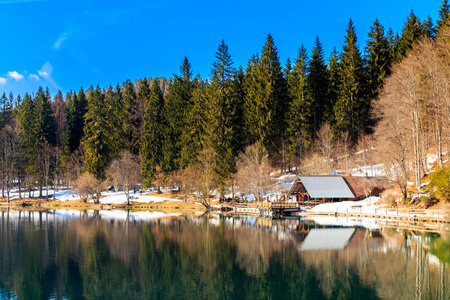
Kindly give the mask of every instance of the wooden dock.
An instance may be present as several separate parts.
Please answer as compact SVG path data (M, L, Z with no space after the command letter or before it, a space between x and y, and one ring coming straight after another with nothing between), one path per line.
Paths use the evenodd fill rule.
M296 203L268 202L260 203L235 204L227 207L228 212L239 214L244 214L267 217L284 216L297 216L301 217L322 216L347 217L354 218L371 218L385 220L413 222L438 223L450 223L450 216L439 210L409 209L373 209L373 211L353 209L345 209L332 212L301 211L301 205Z
M414 222L439 223L450 223L450 216L442 213L442 211L436 210L398 209L374 209L373 213L369 211L362 212L364 211L346 211L326 212L304 211L295 213L296 216L306 217L317 216L351 217L356 218L370 218L386 220L390 220Z
M258 203L236 204L231 206L231 213L244 214L249 214L253 215L269 217L278 216L290 216L296 213L300 212L300 208L299 204L295 203L283 203L265 202L263 203Z

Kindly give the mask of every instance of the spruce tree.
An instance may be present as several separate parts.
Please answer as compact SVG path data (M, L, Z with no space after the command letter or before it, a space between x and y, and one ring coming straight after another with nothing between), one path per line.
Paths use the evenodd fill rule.
M110 132L111 140L110 149L112 158L118 157L123 149L134 150L131 140L131 132L126 131L126 130L132 121L125 102L122 96L122 89L118 84L114 90L111 86L103 93L105 98L104 101L106 107L108 119L110 122ZM126 134L130 132L130 136Z
M390 60L391 62L395 61L398 55L399 42L400 38L398 32L395 35L394 33L392 29L393 28L389 28L387 35L388 43L389 41L390 56Z
M431 16L427 16L429 17L427 19L423 21L422 26L424 33L428 38L433 39L435 38L436 30L436 29L432 20Z
M120 96L123 102L121 105L123 108L122 112L120 116L118 116L123 127L123 131L124 137L122 147L127 148L132 152L130 153L137 155L139 152L139 145L140 139L142 132L143 120L143 116L145 112L145 107L141 107L138 102L138 96L135 89L134 84L130 80L126 80L124 84L123 91ZM145 104L149 99L141 99Z
M311 117L311 121L313 125L313 137L316 137L321 124L330 120L331 116L327 114L330 110L331 103L330 105L327 93L328 92L329 76L324 59L323 47L317 35L311 59L309 62L307 70L307 83L309 92L309 96L311 100L311 106L312 112Z
M36 118L34 124L35 128L35 132L37 139L37 147L44 141L48 143L52 146L56 146L56 123L53 112L51 106L50 99L50 95L48 89L44 92L43 88L39 88L38 92L35 98L35 107L34 114Z
M378 19L376 19L370 28L370 32L368 34L368 38L365 49L365 59L367 67L366 70L367 96L371 99L375 99L381 91L383 85L383 81L390 73L391 58L389 40L384 34L384 28L380 23Z
M223 39L216 53L211 72L211 81L206 90L207 97L206 106L205 138L203 147L213 149L215 153L216 163L216 171L219 176L219 184L222 188L234 168L234 159L237 154L236 139L238 128L236 117L237 103L238 99L235 98L233 79L234 71L233 62L229 53L228 48Z
M111 146L113 142L112 138L112 125L109 116L109 109L105 99L105 97L98 85L95 89L92 86L88 91L88 110L85 116L84 136L82 142L85 152L85 160L84 169L100 180L105 179L105 171L112 159L112 151Z
M0 129L2 129L6 124L10 123L11 120L13 116L13 96L11 93L9 99L4 92L0 98Z
M148 95L148 100L146 112L144 116L143 132L140 147L141 170L141 174L143 181L143 187L147 188L151 186L155 175L157 165L161 165L163 158L163 150L165 129L164 110L164 100L157 78L152 81L152 85Z
M17 115L21 130L19 137L20 150L23 164L26 172L30 175L34 175L38 164L37 159L36 135L35 118L35 102L29 94L25 94L24 98L18 110L18 115Z
M245 146L244 132L244 127L243 108L245 95L244 84L244 80L245 76L242 66L238 66L240 67L234 72L233 77L233 87L234 109L234 122L235 126L234 137L234 145L235 155L238 155L239 152L243 150Z
M400 37L397 56L398 61L402 60L409 52L412 48L415 42L419 40L424 34L424 29L420 21L415 15L412 10L410 14L407 19L407 20Z
M78 93L72 93L69 101L65 101L69 103L67 118L67 125L64 138L63 145L63 153L66 158L76 150L79 146L84 133L83 131L85 120L84 122L84 117L87 111L87 100L83 89L82 87Z
M361 55L357 45L357 39L352 20L350 20L345 39L345 43L343 47L343 51L340 56L340 70L339 74L340 80L340 87L337 101L334 109L335 115L335 122L334 126L335 132L338 135L345 131L349 132L351 140L356 143L360 134L363 132L365 123L369 115L370 110L364 94L363 67Z
M265 44L261 52L261 57L253 56L249 62L248 69L248 73L245 78L245 84L246 94L244 108L245 124L248 136L248 144L260 142L273 154L280 148L282 135L285 131L285 113L288 107L288 102L286 85L279 60L277 48L274 43L272 36L269 34Z
M336 48L333 48L329 59L328 66L329 81L328 92L328 96L330 107L330 111L327 113L331 116L330 120L330 124L334 124L335 122L334 108L337 102L338 97L339 93L341 80L340 77L340 69L339 56L337 52Z
M56 146L60 149L62 149L64 138L65 133L67 125L67 107L63 99L63 97L61 91L58 91L57 95L55 96L53 101L51 104L56 123Z
M288 126L287 131L290 144L290 149L293 154L301 156L304 151L310 148L312 141L312 128L311 124L312 108L307 86L307 71L308 59L307 52L303 45L301 45L293 68L290 72L286 72L286 76L288 89L288 94L290 98L290 105L287 119L288 121Z
M187 119L187 112L192 111L193 101L193 92L194 88L192 74L191 65L186 57L185 57L180 67L180 75L173 74L173 80L168 89L168 92L166 98L165 115L167 122L167 128L164 146L164 159L163 170L167 172L186 167L189 163L184 157L180 160L180 150L183 145L190 145L195 137L184 133L186 132L185 128Z
M205 131L207 126L208 120L206 105L206 89L207 83L200 78L200 76L196 76L192 82L192 87L190 101L185 111L185 116L184 127L178 142L179 156L177 162L180 168L185 168L196 161L199 154L202 148L202 140L205 144Z
M439 10L439 18L437 22L437 26L436 30L438 31L446 25L450 16L450 7L448 3L448 0L443 0L443 2Z

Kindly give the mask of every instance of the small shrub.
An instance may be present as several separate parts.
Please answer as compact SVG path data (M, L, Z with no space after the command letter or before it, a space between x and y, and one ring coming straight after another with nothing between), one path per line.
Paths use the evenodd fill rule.
M101 185L100 181L95 178L92 174L88 173L84 173L75 181L74 186L75 189L78 193L83 202L86 202L89 197L94 198L95 203L98 203L99 197L101 190Z
M393 191L385 191L382 195L381 199L382 203L387 205L388 207L392 207L396 206L396 193Z
M423 207L424 205L424 208L427 208L435 204L438 201L434 198L430 197L426 197L422 196L421 198L420 196L420 202Z
M430 177L430 181L425 191L431 196L435 197L439 201L448 201L450 198L450 167L445 167L445 168L437 170Z

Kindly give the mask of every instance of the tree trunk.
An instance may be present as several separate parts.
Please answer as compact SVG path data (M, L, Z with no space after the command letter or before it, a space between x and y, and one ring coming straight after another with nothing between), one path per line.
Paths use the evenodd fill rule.
M45 177L46 192L46 201L48 201L48 195L49 197L48 193L49 189L48 188L48 176Z
M19 198L22 198L21 191L21 184L20 173L19 171L17 175L18 177L18 194Z

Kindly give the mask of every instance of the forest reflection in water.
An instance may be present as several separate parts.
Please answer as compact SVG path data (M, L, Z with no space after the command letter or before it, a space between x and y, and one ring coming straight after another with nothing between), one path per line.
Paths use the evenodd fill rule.
M450 237L444 234L400 229L394 227L372 226L372 230L362 227L320 226L320 221L292 219L277 220L209 215L190 218L182 216L140 220L125 212L126 217L115 218L99 212L60 213L60 211L34 212L6 210L0 213L0 298L38 299L229 299L447 299L450 295L448 289L450 282Z

